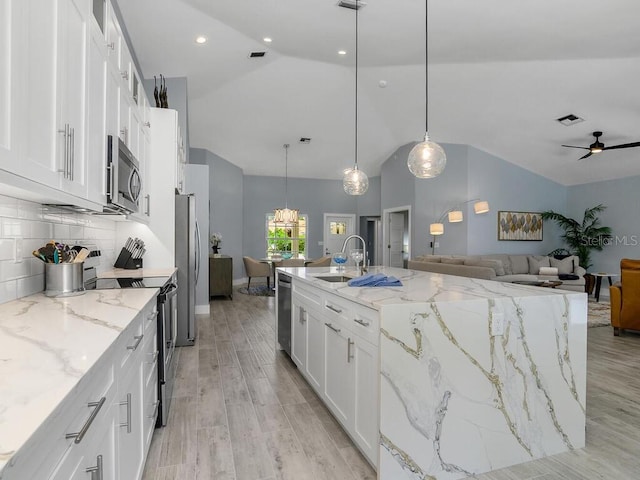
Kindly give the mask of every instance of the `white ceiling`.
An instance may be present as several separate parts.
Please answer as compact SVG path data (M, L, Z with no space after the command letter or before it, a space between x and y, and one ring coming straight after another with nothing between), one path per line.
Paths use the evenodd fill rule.
M607 145L640 141L640 2L635 0L429 0L429 134L437 142L469 144L565 185L640 175L640 148L608 151L577 162L583 151L563 148L561 144L590 145L592 130L604 130L601 140ZM292 143L289 155L289 176L338 179L354 163L355 11L339 8L336 0L118 0L144 76L188 77L190 146L206 148L255 175L284 175L284 143ZM424 0L369 0L359 14L359 165L369 176L379 175L381 164L402 144L421 139L424 133ZM554 121L571 112L587 120L569 128ZM248 59L249 51L269 49L264 59ZM195 45L194 38L201 33L210 39L205 45ZM297 143L299 137L312 137L310 146ZM261 39L272 36L274 42L267 46ZM336 55L339 49L348 50L345 56ZM380 79L387 82L387 88L379 88Z

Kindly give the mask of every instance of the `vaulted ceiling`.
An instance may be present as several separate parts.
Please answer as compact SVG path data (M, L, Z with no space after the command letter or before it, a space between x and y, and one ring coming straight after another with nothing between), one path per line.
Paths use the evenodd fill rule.
M469 144L563 184L570 185L640 174L640 148L608 151L578 162L582 150L563 148L561 144L588 145L593 142L592 131L603 130L601 141L608 145L640 141L640 2L635 0L429 0L429 134L436 142ZM119 0L119 6L145 78L160 74L188 78L190 146L206 148L244 169L245 174L281 176L284 170L283 143L290 143L289 176L316 178L341 178L343 169L353 166L355 126L355 12L338 6L336 0ZM370 0L359 12L358 127L359 165L370 176L379 175L381 164L400 146L424 136L425 83L424 50L425 0ZM572 112L586 121L567 128L554 120ZM248 59L251 51L268 50L265 58ZM204 46L194 43L197 35L208 37ZM297 143L301 136L313 139L309 145ZM267 45L262 38L274 39Z

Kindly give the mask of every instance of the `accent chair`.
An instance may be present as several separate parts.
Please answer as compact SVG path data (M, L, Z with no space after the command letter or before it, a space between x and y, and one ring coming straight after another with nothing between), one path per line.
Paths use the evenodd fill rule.
M270 288L271 270L271 266L267 263L261 262L251 257L245 256L244 255L243 260L245 269L248 279L247 290L250 286L251 278L254 277L266 277L267 283L268 288Z
M628 259L622 259L620 263L621 275L621 281L616 283L610 287L611 321L614 331L614 335L618 336L627 329L640 331L640 260Z

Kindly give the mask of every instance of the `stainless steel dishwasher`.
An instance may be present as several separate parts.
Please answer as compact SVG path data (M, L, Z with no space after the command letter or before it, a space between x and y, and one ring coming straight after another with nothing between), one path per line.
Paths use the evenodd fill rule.
M291 354L291 276L278 271L277 286L277 319L278 323L277 338L281 348L290 356Z

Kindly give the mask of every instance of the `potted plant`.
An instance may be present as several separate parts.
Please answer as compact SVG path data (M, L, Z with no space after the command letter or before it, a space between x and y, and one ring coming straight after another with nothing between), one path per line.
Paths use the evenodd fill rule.
M211 235L210 240L214 254L218 254L220 245L222 242L222 237L221 233L216 232Z
M565 232L561 237L565 242L569 248L570 253L577 256L579 260L579 265L587 270L592 266L591 259L591 251L602 251L606 243L612 236L611 227L601 226L598 214L607 208L601 204L585 210L582 222L573 219L551 210L542 213L543 220L554 220Z

